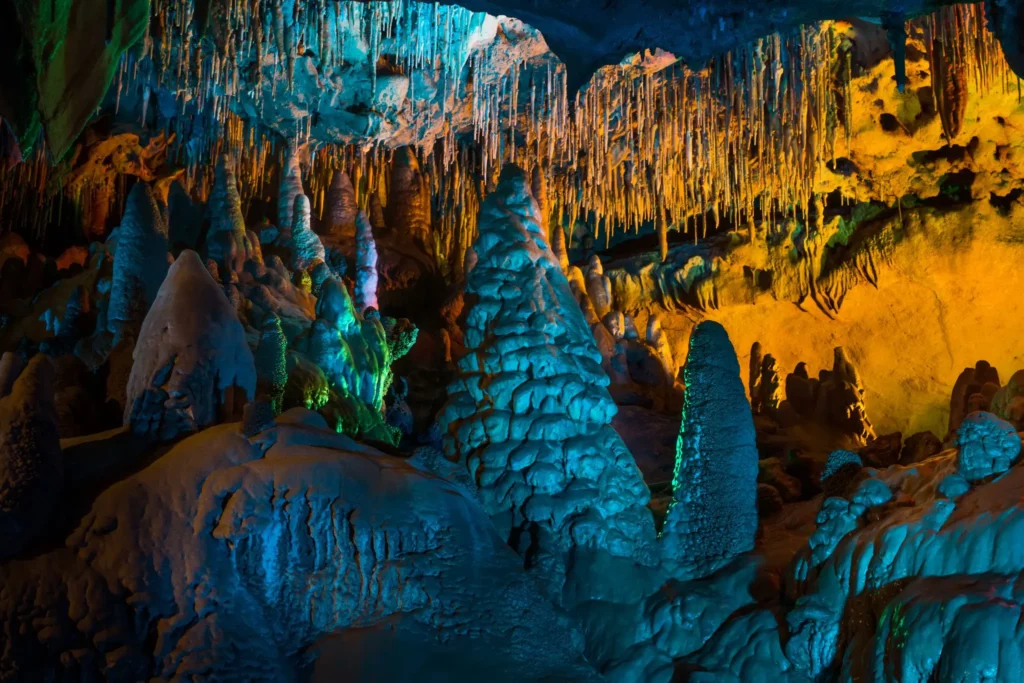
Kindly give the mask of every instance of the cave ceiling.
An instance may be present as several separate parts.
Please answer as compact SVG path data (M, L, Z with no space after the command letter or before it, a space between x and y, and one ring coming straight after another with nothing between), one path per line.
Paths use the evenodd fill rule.
M764 2L752 0L608 0L599 3L582 0L466 0L458 5L472 11L516 18L539 32L550 51L565 65L567 90L574 92L589 81L597 69L646 50L661 49L696 67L721 54L775 32L785 33L810 22L856 16L893 30L897 40L902 22L952 3L941 0L791 0ZM7 63L20 66L3 76L0 114L8 121L22 145L32 145L42 131L55 158L66 154L109 90L123 52L150 35L150 18L178 3L143 0L59 0L40 4L32 0L16 0L3 11L12 15L0 27ZM1021 45L1021 9L1014 0L990 0L984 5L990 28L1001 42L1008 63L1019 74L1024 73L1024 52ZM236 6L224 0L199 0L188 4L189 21L198 32L207 32L214 23L211 18ZM318 11L326 0L308 0L296 4L297 11ZM104 32L94 30L97 16L106 16ZM276 5L291 5L290 0L282 0Z

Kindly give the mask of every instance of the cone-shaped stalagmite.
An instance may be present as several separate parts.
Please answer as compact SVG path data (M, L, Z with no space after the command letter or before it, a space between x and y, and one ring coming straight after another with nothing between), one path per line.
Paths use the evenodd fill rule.
M692 333L683 374L686 391L676 455L673 501L667 514L662 539L666 559L693 575L703 575L715 570L737 555L752 549L757 525L757 492L758 458L753 421L740 374L737 358L725 329L718 322L706 321L699 324Z
M378 283L377 262L377 252L371 225L365 213L360 211L356 218L357 227L355 301L356 308L362 315L368 308L378 309L377 290Z
M468 313L465 341L468 352L459 364L458 377L449 389L450 399L440 417L447 455L467 467L479 485L480 498L501 532L539 574L552 593L561 599L562 584L593 569L582 559L599 556L606 562L645 562L654 535L652 517L645 507L649 494L629 451L609 424L617 409L606 388L608 383L591 331L545 238L526 175L515 167L506 167L495 192L487 197L481 210L478 235L466 277L466 292L478 300ZM580 578L571 601L588 599L588 581Z
M356 231L356 217L358 210L355 192L351 179L347 173L339 169L335 171L327 195L325 220L321 223L320 234L334 237L347 236L353 236Z
M295 197L295 204L293 210L293 220L290 243L291 255L291 269L296 270L303 270L313 265L317 260L326 261L326 252L319 238L313 231L311 227L311 209L309 200L304 194L300 194Z
M108 329L116 334L130 327L137 331L163 282L168 270L167 226L152 189L147 183L137 182L129 194L124 215L119 231L113 267L113 276L107 313Z
M209 200L210 220L209 230L206 236L205 249L206 258L216 263L223 276L229 271L237 273L241 272L250 249L235 174L230 160L226 155L222 155L218 162L215 173L215 183Z
M429 188L413 149L409 147L403 147L396 151L393 159L384 220L388 228L404 236L411 237L429 245L431 212Z
M137 432L167 439L240 415L244 402L254 397L256 378L253 357L245 337L245 332L223 290L213 279L195 252L186 249L173 264L143 325L134 352L134 362L128 384L125 420Z
M555 224L551 231L551 248L563 272L568 273L570 265L566 243L565 232L561 226Z

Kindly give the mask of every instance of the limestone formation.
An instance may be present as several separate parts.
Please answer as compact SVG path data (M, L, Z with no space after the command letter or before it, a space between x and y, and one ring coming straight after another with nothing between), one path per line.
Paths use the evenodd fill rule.
M355 300L356 310L362 314L371 308L375 309L379 308L377 297L378 278L377 265L377 251L371 224L365 213L360 210L356 217L356 269Z
M350 237L355 236L357 226L356 217L359 210L356 200L355 191L351 179L347 173L339 169L334 171L329 189L327 193L326 212L321 226L320 233L327 236L336 237Z
M756 415L761 412L760 392L761 380L762 356L762 350L760 342L755 342L752 346L749 359L748 378L748 393L750 400L752 413ZM787 393L788 391L788 377L787 379Z
M316 261L326 261L326 253L323 245L318 237L311 227L311 212L309 200L304 194L296 195L292 214L293 220L290 240L287 244L291 250L291 270L305 270L314 265Z
M309 357L322 369L332 388L349 394L378 412L382 409L391 360L384 329L378 317L364 317L357 310L343 283L333 278L325 282L316 305L316 319L311 326L306 343Z
M612 308L613 300L610 280L604 274L603 264L596 254L591 257L585 276L586 290L599 318L604 318Z
M559 597L566 582L577 586L569 604L588 599L595 587L583 579L592 570L583 559L594 557L650 562L653 524L645 505L649 495L630 453L609 425L616 408L605 388L608 383L592 335L555 257L545 241L539 210L529 191L529 180L516 167L506 167L496 189L482 205L473 267L467 273L467 295L477 298L467 317L465 340L468 353L459 363L459 374L449 389L449 400L440 417L446 454L466 467L477 483L481 500L502 535L523 556L526 566L535 570L551 596Z
M762 360L758 385L759 394L758 405L765 413L772 414L778 410L783 398L779 368L772 354L766 354Z
M566 242L565 231L561 226L555 225L551 231L551 248L563 272L568 275L570 264Z
M0 398L0 560L17 554L36 539L54 513L64 482L64 475L54 398L54 369L47 356L37 355L28 364L14 383L10 394Z
M228 272L240 273L251 249L242 212L241 202L232 162L226 155L222 155L216 167L214 184L209 203L210 224L205 240L205 255L208 260L213 261L224 274Z
M971 397L980 393L983 386L989 384L1000 385L998 370L990 365L987 361L978 360L974 368L965 368L958 377L954 385L950 399L949 425L948 426L947 439L952 438L957 431L964 417L969 413L968 404Z
M138 328L155 298L168 271L168 260L167 227L153 191L146 183L138 182L132 189L126 202L125 214L118 232L117 248L114 259L112 280L107 311L108 330L116 335L124 333L133 334Z
M278 226L279 234L276 242L282 245L289 245L292 237L291 233L294 223L294 213L297 197L304 193L302 179L298 149L291 144L285 154L285 162L281 169L281 177L279 185L278 206Z
M1013 426L990 413L982 412L973 412L965 418L958 429L957 444L959 451L957 467L958 473L970 482L977 481L993 474L999 474L1009 469L1017 459L1021 451L1021 440Z
M223 419L240 416L245 402L255 396L256 378L253 357L236 314L221 288L210 276L195 252L185 250L175 261L142 327L134 352L134 362L128 384L124 424L130 424L135 432L163 439L171 439L183 433L201 429Z
M8 351L3 353L0 359L0 399L10 394L13 388L15 382L25 366L25 362L21 355L12 351Z
M410 237L424 245L429 245L431 220L430 196L426 180L414 151L411 147L402 147L395 151L393 159L386 206L384 212L384 222L388 229L396 232L401 235ZM371 225L374 218L371 212Z
M704 321L695 328L691 336L683 377L686 390L673 479L673 500L666 517L661 539L666 558L698 575L705 575L752 548L757 527L757 493L758 459L754 427L736 356L726 330L716 322Z
M274 415L279 414L283 409L284 394L287 382L287 341L281 327L281 321L275 313L269 312L264 319L257 348L254 354L254 365L256 373L256 396L267 401Z
M646 334L646 340L652 347L661 363L665 373L666 382L670 387L674 384L677 368L673 356L672 348L662 327L661 319L655 314L650 314Z

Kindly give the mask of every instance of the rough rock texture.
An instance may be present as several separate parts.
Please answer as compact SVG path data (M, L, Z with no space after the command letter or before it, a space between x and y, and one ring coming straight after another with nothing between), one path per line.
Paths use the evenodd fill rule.
M25 366L25 362L21 355L12 351L6 351L0 358L0 399L10 394L15 383Z
M883 471L869 471L853 497L827 499L817 529L797 559L789 585L796 604L786 617L790 636L783 649L796 670L815 680L834 677L844 680L1016 680L1023 674L1018 639L1019 595L1015 587L1024 568L1019 536L1024 518L1019 501L1024 479L1024 470L1016 466L990 482L971 484L958 474L960 455L954 449L908 467L896 466Z
M241 413L244 403L255 396L256 378L253 357L235 312L222 290L210 276L195 252L185 250L172 266L143 325L134 350L134 362L128 384L125 423L131 424L134 431L166 439L213 424L220 419Z
M601 357L556 258L546 245L538 207L530 194L528 178L516 167L505 167L496 191L488 196L481 210L479 235L472 248L476 259L467 273L466 294L477 299L468 314L465 335L467 354L459 363L459 375L449 389L449 401L439 418L447 455L465 466L478 484L481 500L503 537L524 556L526 565L537 570L550 594L559 596L565 583L574 583L573 572L589 572L581 559L592 554L649 561L654 532L650 513L644 508L649 495L631 455L609 424L617 409L606 391L608 380L600 368ZM588 598L593 587L583 583L571 603Z
M208 206L210 223L205 239L205 256L226 272L240 273L250 250L234 169L229 158L225 155L219 159L215 172L215 179Z
M116 335L125 332L134 335L153 302L168 270L168 249L167 226L151 186L140 182L133 186L126 203L125 215L118 230L117 247L114 258L113 275L107 309L108 330Z
M291 269L296 270L305 270L311 267L317 261L326 261L325 249L319 238L311 227L311 212L309 200L304 194L298 194L295 198L292 214L292 228L288 245L291 250Z
M359 211L356 217L356 268L355 301L356 308L361 314L366 312L368 308L379 309L377 294L378 283L377 260L377 251L371 224L364 212Z
M54 369L47 356L38 355L30 361L16 381L10 394L0 399L0 558L6 558L16 554L36 539L51 517L64 484L63 464L54 401Z
M456 653L437 659L438 674L459 681L459 660L476 650L487 651L495 681L597 680L582 659L579 633L538 594L479 506L454 485L328 429L321 418L306 411L291 411L248 439L237 424L219 425L186 439L144 469L98 495L71 536L43 554L0 565L0 641L0 678L14 680L135 680L292 681L327 666L313 680L345 678L365 661L345 653L344 638L376 633L401 635L403 659L457 643ZM117 447L101 435L77 446L84 458ZM388 677L356 677L393 683L416 677L409 671Z
M705 575L752 548L757 527L757 494L758 456L753 422L740 374L738 362L727 332L719 323L703 322L694 330L683 374L686 389L673 483L674 499L668 511L662 535L662 543L666 557L700 575Z
M254 354L254 365L257 379L256 388L256 396L267 401L274 415L282 412L285 388L287 384L287 340L282 330L280 318L270 311L264 318L257 348Z
M1021 451L1021 441L1014 426L990 413L984 412L976 412L968 415L961 424L957 432L958 460L958 473L970 482L1004 472L1013 465Z

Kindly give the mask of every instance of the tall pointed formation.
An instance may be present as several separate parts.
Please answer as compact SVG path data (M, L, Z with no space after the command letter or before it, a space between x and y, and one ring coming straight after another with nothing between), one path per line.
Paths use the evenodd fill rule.
M297 194L294 201L291 236L289 244L291 251L291 269L296 270L304 270L310 267L317 261L326 261L326 251L319 238L311 227L311 212L309 200L304 194Z
M389 229L414 238L426 245L430 244L431 215L430 194L425 175L422 171L415 153L411 147L402 147L395 152L391 173L386 207L384 213L384 220Z
M279 242L283 245L290 244L291 232L294 222L294 210L296 198L304 192L298 150L292 143L285 154L285 162L281 169L281 177L279 186L278 213Z
M358 311L363 315L369 308L378 309L377 289L378 285L377 258L377 251L371 224L365 213L359 210L356 219L356 267L355 304Z
M243 405L255 396L256 374L253 356L234 308L195 252L185 249L173 264L143 324L134 352L134 361L128 383L125 421L135 432L166 440L188 432L199 430L219 421L241 416Z
M692 332L684 370L685 395L673 483L673 500L666 517L662 537L665 558L686 574L700 576L714 571L739 554L752 549L757 528L757 494L758 456L754 426L736 355L725 329L717 322L703 321Z
M205 243L205 257L217 264L219 270L225 275L229 272L241 273L250 248L235 174L231 160L225 155L221 155L215 171L215 179L209 202L210 224Z
M337 237L354 235L356 230L356 218L358 210L354 188L351 178L345 171L339 169L334 171L327 194L325 219L321 228L321 234Z
M154 301L168 271L168 231L164 216L151 187L143 182L137 182L129 194L124 215L119 231L113 269L113 276L107 312L108 330L116 335L131 329L136 333L147 311Z
M482 503L508 541L524 557L526 566L538 571L553 595L561 597L562 586L588 571L587 556L644 563L651 559L654 533L652 516L645 506L650 495L633 458L609 422L617 410L607 390L609 380L600 367L602 358L555 255L548 247L539 209L530 192L530 182L519 168L505 167L495 192L484 203L466 277L466 292L477 300L468 314L465 341L468 352L459 363L457 378L449 388L449 401L439 418L447 456L465 466L478 483ZM572 601L588 599L587 581L581 579Z

